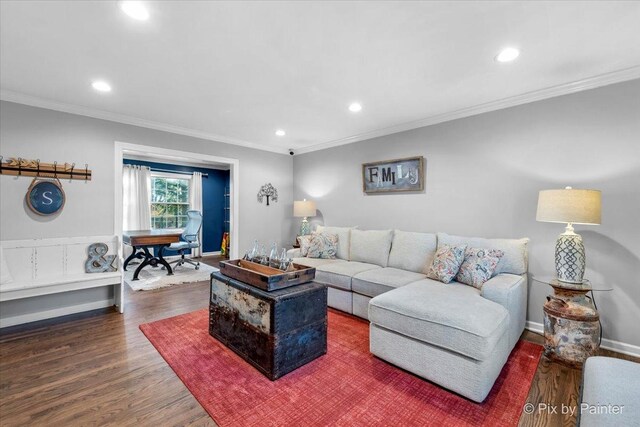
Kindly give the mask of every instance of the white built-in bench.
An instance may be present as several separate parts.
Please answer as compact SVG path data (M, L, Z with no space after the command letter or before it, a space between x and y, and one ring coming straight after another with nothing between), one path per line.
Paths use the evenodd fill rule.
M118 236L90 236L80 237L1 241L2 253L13 281L0 284L0 303L11 301L100 287L113 286L113 299L97 301L81 304L15 315L0 318L0 328L23 323L115 305L123 313L122 291L123 287L121 268L117 262L118 271L102 273L85 273L85 264L88 246L99 242L107 244L109 248L108 254L118 254Z

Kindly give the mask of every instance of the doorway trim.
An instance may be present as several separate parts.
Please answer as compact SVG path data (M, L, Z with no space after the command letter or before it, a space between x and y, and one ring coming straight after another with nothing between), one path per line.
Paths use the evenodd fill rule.
M230 200L229 231L231 239L230 246L230 258L238 258L239 230L239 159L228 158L180 150L176 150L146 145L115 141L114 172L114 233L118 238L118 256L121 266L123 261L122 246L122 233L123 211L122 202L123 198L122 189L122 175L124 155L129 153L149 156L158 155L158 161L162 161L161 157L171 157L182 160L193 161L199 163L206 162L226 164L230 166ZM124 297L121 304L124 308Z

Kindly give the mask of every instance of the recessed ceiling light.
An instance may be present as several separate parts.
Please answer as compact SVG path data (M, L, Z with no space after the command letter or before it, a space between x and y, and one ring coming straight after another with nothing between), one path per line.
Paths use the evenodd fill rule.
M149 19L149 14L148 10L145 5L143 1L120 1L120 7L123 12L129 16L134 19L143 21Z
M501 62L509 62L514 60L518 57L520 53L518 49L509 47L511 48L506 48L501 51L495 58L496 61Z
M356 102L355 102L351 104L350 103L349 110L352 112L359 112L362 110L362 106L360 103Z
M275 131L275 134L278 136L285 136L286 134L285 130L279 129Z
M95 81L92 83L92 87L97 91L102 92L110 92L112 89L110 85L107 82L103 81Z

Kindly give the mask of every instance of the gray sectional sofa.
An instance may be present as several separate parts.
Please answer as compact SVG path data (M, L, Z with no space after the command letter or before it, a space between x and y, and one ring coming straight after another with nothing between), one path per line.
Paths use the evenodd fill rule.
M443 233L424 233L395 230L361 230L343 227L318 227L317 231L338 235L337 259L318 259L301 257L298 249L289 252L295 263L316 267L316 281L328 285L328 306L370 320L370 347L372 354L475 401L481 402L485 399L508 357L524 329L527 303L527 239L488 239L453 236ZM426 277L439 243L452 245L465 244L469 246L502 250L505 254L497 266L494 276L479 289L455 282L445 284Z

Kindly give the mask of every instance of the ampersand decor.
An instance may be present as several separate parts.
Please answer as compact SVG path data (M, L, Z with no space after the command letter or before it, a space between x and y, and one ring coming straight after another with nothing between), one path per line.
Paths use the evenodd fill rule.
M263 197L267 196L266 197L266 205L269 206L270 199L275 202L279 201L278 200L278 196L277 189L270 183L267 184L263 185L257 195L257 199L259 203L263 203Z
M85 263L85 271L89 273L115 272L118 269L112 265L117 255L106 255L108 251L108 246L103 243L93 243L88 248L88 257L89 257Z

